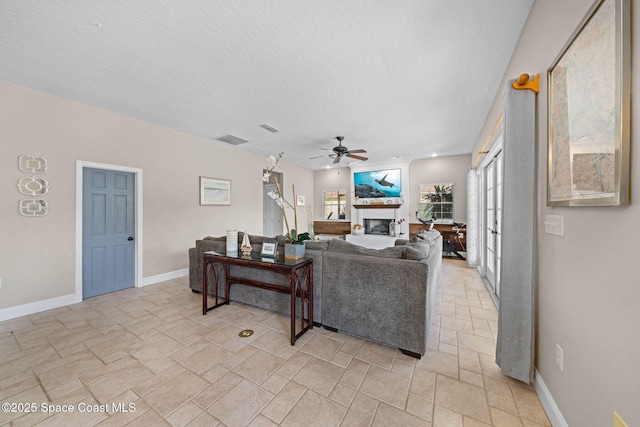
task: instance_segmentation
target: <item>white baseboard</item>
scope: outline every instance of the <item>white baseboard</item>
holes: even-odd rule
[[[81,295],[71,294],[63,296],[7,308],[0,310],[0,322],[49,310],[77,303],[82,301]],[[189,274],[189,268],[183,269],[144,278],[138,287],[146,286],[186,276]]]
[[[75,294],[71,294],[40,301],[29,303],[0,310],[0,321],[8,320],[45,311],[77,303],[82,300]]]
[[[535,369],[535,377],[533,385],[553,427],[569,427],[560,410],[543,380],[539,372]]]
[[[177,270],[175,271],[161,274],[147,277],[143,278],[142,282],[138,287],[142,287],[158,283],[165,281],[174,279],[186,276],[189,274],[189,269],[187,268],[185,269]]]

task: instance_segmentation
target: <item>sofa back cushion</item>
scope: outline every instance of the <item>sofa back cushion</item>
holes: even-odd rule
[[[304,242],[306,249],[308,250],[327,251],[329,246],[329,241],[313,241],[309,240]]]
[[[426,242],[430,244],[440,236],[440,232],[436,230],[430,230],[426,231],[422,231],[414,237],[411,241],[414,242]]]
[[[428,257],[431,247],[433,243],[428,243],[424,241],[418,242],[407,242],[405,245],[407,249],[406,255],[406,259],[413,260],[420,260]]]
[[[404,246],[395,246],[382,249],[370,249],[339,239],[332,239],[328,245],[328,252],[337,252],[346,254],[363,255],[386,258],[400,259],[404,259],[406,254],[407,248]]]

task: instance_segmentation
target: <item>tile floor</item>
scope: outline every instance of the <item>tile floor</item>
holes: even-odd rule
[[[192,293],[185,278],[96,297],[74,305],[0,323],[0,402],[14,404],[0,411],[0,425],[121,426],[187,425],[192,426],[470,426],[547,426],[551,425],[532,387],[502,376],[494,361],[497,312],[477,272],[458,260],[444,260],[444,284],[439,297],[435,328],[427,355],[418,361],[391,348],[348,335],[315,328],[290,347],[287,318],[254,307],[237,304],[221,307],[202,317],[200,296]],[[238,338],[238,332],[248,327],[256,332],[249,338]]]

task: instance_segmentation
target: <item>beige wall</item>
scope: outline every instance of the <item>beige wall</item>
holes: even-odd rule
[[[76,160],[143,169],[143,278],[177,271],[188,268],[187,250],[197,239],[207,235],[221,235],[230,227],[256,234],[262,234],[262,169],[268,165],[265,158],[222,143],[200,138],[5,82],[0,82],[0,184],[0,276],[2,280],[0,291],[0,310],[75,293],[75,242]],[[23,198],[16,186],[18,179],[26,174],[18,170],[17,163],[20,154],[40,155],[48,159],[48,171],[44,176],[52,187],[45,197],[49,204],[49,215],[37,218],[20,216],[17,203]],[[199,175],[232,180],[232,206],[199,206]],[[313,172],[284,163],[281,168],[287,183],[295,183],[297,192],[311,198],[313,191]],[[300,208],[299,215],[306,217],[305,208]]]
[[[640,425],[640,332],[640,263],[637,256],[640,239],[640,206],[633,193],[631,206],[624,207],[598,207],[550,208],[546,206],[547,112],[547,70],[592,4],[592,0],[536,0],[521,38],[504,79],[512,79],[523,73],[541,73],[541,89],[537,99],[538,166],[538,217],[537,228],[538,286],[536,367],[569,426],[612,426],[612,413],[617,410],[630,426]],[[545,234],[543,221],[546,214],[564,215],[565,238]],[[502,100],[498,96],[474,150],[474,157],[484,143],[498,117]],[[632,191],[640,187],[640,158],[637,154],[638,132],[632,132]],[[640,75],[640,49],[635,47],[632,56],[633,82],[638,82],[634,75]],[[632,126],[640,122],[639,96],[632,96]],[[564,349],[564,372],[555,365],[555,347],[557,343]],[[632,40],[640,41],[640,26],[634,25]],[[640,8],[633,8],[632,22],[640,22]],[[638,86],[634,83],[633,92],[637,94]]]
[[[454,222],[467,222],[467,206],[466,202],[467,192],[467,180],[466,176],[471,160],[471,155],[463,155],[428,158],[413,161],[410,166],[410,206],[409,210],[411,219],[410,223],[419,223],[415,218],[415,213],[419,208],[419,184],[430,184],[454,182]]]

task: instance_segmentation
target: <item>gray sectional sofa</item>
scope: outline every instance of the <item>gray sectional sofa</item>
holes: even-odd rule
[[[313,241],[306,242],[306,256],[313,258],[314,314],[314,323],[323,325],[328,329],[342,331],[398,348],[415,357],[425,354],[430,327],[434,316],[436,295],[442,280],[442,238],[439,232],[432,230],[419,235],[411,241],[397,239],[396,246],[379,250],[369,249],[338,239],[323,242]],[[290,297],[284,294],[238,284],[231,288],[231,300],[258,306],[270,310],[288,314]],[[208,237],[196,242],[196,247],[189,249],[190,265],[190,286],[195,291],[202,292],[202,253],[210,250],[225,251],[225,237],[217,238]],[[230,275],[249,278],[287,286],[285,278],[265,271],[231,266]],[[285,237],[269,238],[258,236],[248,236],[255,251],[260,251],[263,242],[278,241],[280,248],[284,242]]]

